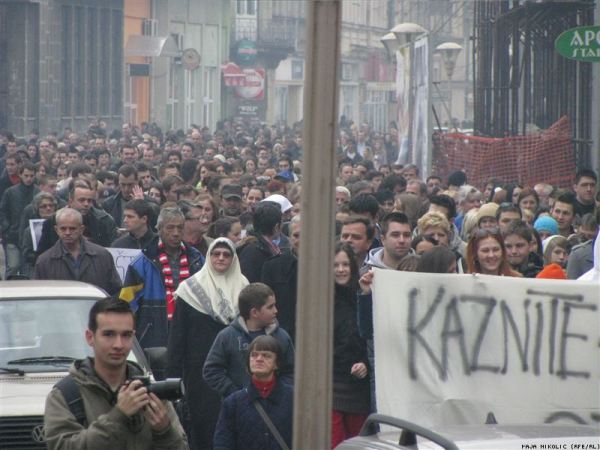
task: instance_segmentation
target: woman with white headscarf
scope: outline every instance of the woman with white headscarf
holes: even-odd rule
[[[182,377],[186,388],[186,400],[190,415],[187,430],[191,449],[211,448],[212,440],[221,403],[219,395],[206,384],[202,376],[202,369],[207,355],[217,334],[231,322],[238,314],[238,294],[248,284],[248,280],[242,275],[234,244],[228,238],[218,238],[213,241],[208,249],[206,262],[202,269],[193,276],[181,283],[175,294],[177,299],[168,345],[168,364],[167,373],[169,377]]]

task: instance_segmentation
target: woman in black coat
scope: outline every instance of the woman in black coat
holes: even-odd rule
[[[345,243],[339,243],[336,247],[334,263],[335,287],[334,321],[333,388],[332,436],[332,449],[336,447],[339,443],[358,434],[370,411],[370,385],[368,377],[368,361],[366,343],[359,335],[357,321],[357,306],[358,268],[354,252],[351,246]]]
[[[270,335],[256,337],[249,346],[247,358],[247,369],[252,376],[251,381],[244,389],[235,392],[227,397],[222,406],[214,438],[214,450],[279,450],[285,447],[279,443],[277,438],[267,425],[258,410],[261,407],[277,431],[282,442],[289,449],[292,445],[293,401],[293,387],[279,380],[278,374],[279,368],[283,362],[283,354],[280,343]]]
[[[212,442],[221,403],[220,395],[210,388],[203,379],[202,372],[203,366],[216,335],[232,321],[238,313],[238,294],[248,283],[247,279],[242,275],[233,243],[228,238],[218,238],[209,246],[205,265],[200,271],[180,284],[176,292],[177,302],[169,336],[167,377],[182,377],[186,388],[186,401],[189,412],[189,422],[187,430],[191,450],[203,450],[212,448]]]

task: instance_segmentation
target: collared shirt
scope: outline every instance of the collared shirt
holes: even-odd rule
[[[62,251],[62,255],[63,259],[67,262],[75,277],[75,279],[79,279],[79,273],[83,255],[85,252],[84,239],[80,239],[80,251],[78,257],[74,258],[73,256],[64,245],[62,240],[60,246]]]

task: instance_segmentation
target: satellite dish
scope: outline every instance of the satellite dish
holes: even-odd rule
[[[192,71],[199,67],[201,58],[199,54],[196,50],[192,48],[184,49],[181,56],[181,62],[185,69]]]

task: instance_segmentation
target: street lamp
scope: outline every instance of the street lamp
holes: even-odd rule
[[[399,44],[395,34],[391,32],[389,32],[380,39],[381,42],[384,46],[389,57],[390,61],[393,61],[395,54],[399,47]]]
[[[381,41],[385,47],[389,54],[392,50],[397,57],[396,62],[396,82],[397,104],[398,143],[399,151],[397,162],[403,164],[410,162],[411,151],[410,146],[412,130],[412,116],[410,112],[413,106],[414,100],[413,57],[413,44],[416,39],[428,31],[418,24],[406,22],[398,24],[391,29],[389,33],[382,37]],[[398,51],[402,57],[400,62]],[[402,69],[398,68],[402,64]]]
[[[399,46],[404,46],[409,44],[415,40],[419,35],[426,33],[426,30],[418,24],[406,22],[397,25],[391,29],[391,33],[395,35]]]
[[[448,117],[448,122],[449,126],[452,125],[451,104],[452,106],[452,90],[451,81],[455,67],[456,62],[458,55],[463,49],[459,44],[452,42],[446,42],[437,46],[436,50],[441,56],[445,68],[448,81],[449,102],[449,107],[444,104]]]

